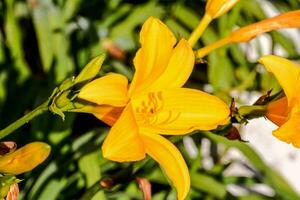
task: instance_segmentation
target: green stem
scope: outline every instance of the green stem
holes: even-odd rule
[[[212,51],[228,44],[231,42],[230,39],[230,37],[226,37],[224,38],[223,38],[211,44],[200,49],[196,51],[196,58],[202,58],[208,54]]]
[[[212,18],[208,15],[204,15],[204,16],[196,28],[192,33],[189,39],[188,40],[189,44],[193,47],[202,35],[205,30],[209,24],[212,20]]]
[[[22,117],[20,118],[16,121],[0,131],[0,139],[1,139],[8,135],[26,123],[27,123],[34,118],[39,115],[48,110],[48,108],[49,100],[48,100],[33,110]]]
[[[261,117],[265,116],[266,112],[266,106],[264,105],[254,105],[250,106],[242,106],[238,109],[238,113],[245,118],[249,120],[252,119]]]

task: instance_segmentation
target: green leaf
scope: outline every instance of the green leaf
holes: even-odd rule
[[[165,20],[165,24],[170,28],[177,38],[188,38],[190,33],[189,34],[188,30],[175,20],[170,18],[170,19]]]
[[[139,25],[143,23],[147,18],[151,16],[160,17],[164,12],[164,11],[161,6],[157,5],[157,3],[153,1],[150,2],[139,6],[137,6],[132,10],[128,16],[120,23],[112,28],[112,30],[110,36],[113,41],[121,48],[126,50],[130,50],[135,48],[134,29]]]
[[[42,60],[43,68],[47,73],[54,64],[55,79],[57,83],[62,81],[73,70],[74,66],[73,61],[68,54],[70,44],[69,43],[69,39],[65,32],[66,23],[65,25],[64,16],[62,10],[57,6],[50,0],[41,0],[36,6],[32,8],[33,16],[33,20],[37,35],[39,50]]]
[[[60,193],[66,185],[67,183],[67,178],[63,178],[59,180],[55,179],[50,180],[47,184],[43,189],[41,194],[39,195],[38,199],[41,200],[56,200]]]
[[[90,187],[98,181],[100,180],[101,176],[101,174],[99,162],[100,157],[99,152],[101,151],[98,151],[91,153],[83,156],[83,157],[80,158],[78,162],[80,171],[85,175],[86,179],[86,186],[89,187]]]
[[[271,200],[275,198],[273,198],[260,195],[252,194],[253,195],[242,196],[237,199],[242,200]]]
[[[261,77],[261,86],[264,91],[269,91],[271,88],[275,94],[276,93],[280,91],[281,89],[281,87],[278,82],[276,78],[271,74],[266,72],[267,73],[264,73],[260,75]]]
[[[32,8],[32,10],[33,22],[37,37],[39,50],[44,71],[47,72],[50,70],[54,58],[53,45],[53,32],[52,28],[49,23],[51,11],[50,10],[52,9],[53,5],[50,0],[42,0],[40,1],[39,1],[38,5]]]
[[[11,53],[14,65],[20,74],[19,81],[21,82],[25,80],[30,74],[29,68],[28,67],[24,59],[24,53],[22,45],[22,32],[17,20],[16,16],[14,12],[14,0],[6,0],[6,6],[7,4],[4,26],[5,24],[5,30],[7,42],[7,44]]]
[[[99,191],[90,199],[93,200],[105,200],[106,198],[103,191]]]
[[[79,10],[80,6],[80,4],[83,2],[80,0],[74,0],[70,1],[65,1],[65,4],[63,8],[64,13],[63,11],[64,20],[67,21],[71,19],[71,18],[75,16],[76,12]]]
[[[51,26],[52,32],[53,30],[52,43],[53,50],[55,57],[55,67],[54,71],[56,76],[55,77],[56,82],[58,83],[64,80],[74,69],[74,64],[69,54],[69,50],[70,44],[69,37],[67,37],[65,30],[66,25],[63,19],[63,12],[59,7],[55,6],[54,6],[50,9],[49,18],[49,22]]]
[[[0,32],[0,63],[4,63],[6,59],[5,56],[4,46],[4,42],[2,34]]]
[[[21,181],[14,176],[8,175],[5,176],[1,176],[0,179],[0,199],[4,198],[7,194],[11,185],[15,183],[17,183]]]
[[[182,4],[179,3],[174,5],[172,10],[173,12],[173,13],[177,19],[190,29],[193,30],[197,25],[200,21],[200,17],[197,15],[195,11],[190,8],[185,6]]]
[[[45,184],[49,182],[50,177],[58,170],[58,167],[56,163],[54,162],[53,162],[47,166],[42,173],[40,173],[37,179],[36,178],[34,184],[29,192],[28,197],[28,199],[37,199],[37,197],[39,193],[45,185]]]
[[[215,197],[223,200],[226,194],[226,186],[216,180],[212,177],[198,172],[198,173],[191,174],[191,187],[200,190],[209,194]]]
[[[5,86],[5,82],[7,81],[8,77],[8,75],[6,71],[2,71],[0,74],[0,109],[5,100],[7,95],[6,87]]]
[[[292,57],[294,57],[298,55],[297,51],[296,50],[295,45],[292,40],[288,37],[276,31],[274,31],[270,33],[274,42],[277,43],[282,46],[285,51]]]
[[[215,91],[229,91],[233,85],[234,83],[234,72],[233,67],[230,61],[226,55],[226,51],[223,49],[219,49],[209,54],[209,62],[208,75],[209,81],[212,85]]]

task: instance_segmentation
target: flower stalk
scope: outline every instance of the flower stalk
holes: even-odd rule
[[[209,24],[212,20],[212,19],[209,15],[205,14],[203,18],[201,20],[199,24],[196,28],[192,33],[189,39],[188,38],[188,43],[193,47],[201,36],[202,36],[203,33]]]
[[[80,103],[74,103],[73,101],[76,96],[76,92],[75,94],[72,93],[75,87],[79,87],[85,83],[89,81],[95,77],[100,69],[105,58],[105,54],[100,54],[100,55],[91,60],[84,68],[79,75],[75,78],[66,79],[63,83],[53,90],[51,95],[48,100],[43,103],[39,106],[16,121],[9,125],[7,127],[0,131],[0,139],[1,139],[10,134],[17,129],[31,120],[47,111],[49,111],[62,117],[64,121],[64,112],[83,107]]]
[[[257,118],[264,117],[266,113],[267,106],[265,105],[253,105],[251,106],[241,106],[238,110],[239,115],[248,120],[254,119]]]
[[[16,121],[9,125],[5,128],[0,131],[0,139],[1,139],[10,134],[14,131],[16,130],[23,125],[27,123],[36,117],[40,115],[46,111],[48,111],[48,107],[49,101],[48,99],[47,101],[43,103],[39,106],[30,112],[26,114],[22,117],[20,118]]]
[[[204,47],[198,50],[197,49],[196,56],[198,59],[202,58],[207,55],[214,50],[224,46],[230,43],[231,42],[229,38],[227,37],[224,38],[219,40],[214,43],[213,43],[210,45]]]
[[[239,2],[239,0],[208,0],[206,6],[205,10],[205,14],[196,28],[192,33],[188,41],[192,48],[193,47],[202,35],[205,30],[212,20],[213,20],[228,12],[235,4]]]

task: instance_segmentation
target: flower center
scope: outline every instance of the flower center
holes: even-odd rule
[[[147,94],[133,100],[134,109],[137,121],[139,124],[150,125],[164,125],[169,124],[177,120],[180,115],[180,112],[168,109],[168,107],[165,103],[163,97],[162,92],[150,92]]]

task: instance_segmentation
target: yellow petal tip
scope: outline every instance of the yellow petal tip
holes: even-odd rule
[[[266,56],[262,56],[258,61],[259,63],[264,65],[264,62],[265,64],[268,60],[272,59],[274,59],[278,58],[278,56],[268,55],[264,55]]]

